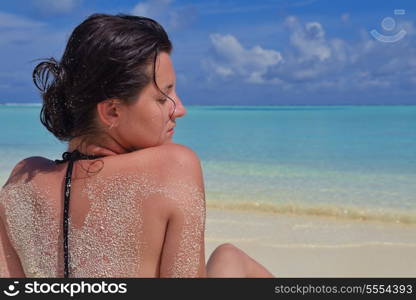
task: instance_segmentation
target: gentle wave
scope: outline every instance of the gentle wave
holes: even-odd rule
[[[396,223],[401,224],[416,225],[416,211],[408,211],[388,209],[364,208],[351,206],[329,205],[311,205],[295,203],[279,203],[279,204],[259,202],[250,202],[222,201],[211,200],[207,201],[207,208],[230,210],[234,210],[269,213],[274,214],[283,214],[300,215],[315,216],[362,221],[375,221],[389,223]]]
[[[191,109],[199,109],[209,111],[316,111],[339,110],[344,110],[349,108],[345,107],[335,106],[334,107],[328,106],[318,106],[314,107],[298,106],[190,106]]]
[[[351,248],[374,247],[399,247],[416,248],[416,244],[414,243],[408,244],[410,243],[394,242],[365,242],[361,243],[357,243],[335,244],[278,244],[264,243],[260,243],[262,246],[276,248],[291,248],[295,249],[302,248],[319,248],[336,249]]]

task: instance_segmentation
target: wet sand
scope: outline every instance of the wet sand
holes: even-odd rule
[[[207,211],[206,236],[206,260],[218,245],[228,242],[232,243],[240,248],[267,268],[277,277],[416,277],[416,225],[350,220],[309,216],[300,216],[214,209],[210,208]]]

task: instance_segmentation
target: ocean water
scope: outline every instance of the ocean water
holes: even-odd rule
[[[177,120],[174,141],[191,147],[200,157],[203,169],[208,207],[251,210],[279,213],[322,215],[332,217],[416,224],[416,106],[210,106],[188,106],[188,114],[183,118]],[[0,184],[4,183],[14,165],[24,157],[40,155],[54,160],[67,148],[43,128],[39,120],[40,105],[0,105],[0,126],[4,129],[0,134]]]

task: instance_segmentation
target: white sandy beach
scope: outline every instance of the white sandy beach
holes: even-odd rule
[[[206,238],[206,260],[218,244],[229,242],[239,247],[266,267],[277,277],[416,277],[416,225],[347,220],[309,216],[298,216],[214,209],[210,208],[207,211]]]

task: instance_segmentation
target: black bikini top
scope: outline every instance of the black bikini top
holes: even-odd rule
[[[68,266],[69,262],[68,255],[68,224],[69,206],[70,196],[71,180],[73,165],[74,161],[86,159],[90,160],[98,158],[103,157],[103,155],[99,156],[93,155],[87,155],[83,154],[77,150],[72,151],[74,152],[64,152],[62,155],[62,160],[55,160],[55,163],[58,164],[63,163],[68,161],[68,165],[66,174],[65,179],[64,202],[63,227],[63,231],[64,239],[63,237],[64,260],[64,278],[69,278],[69,270]]]

